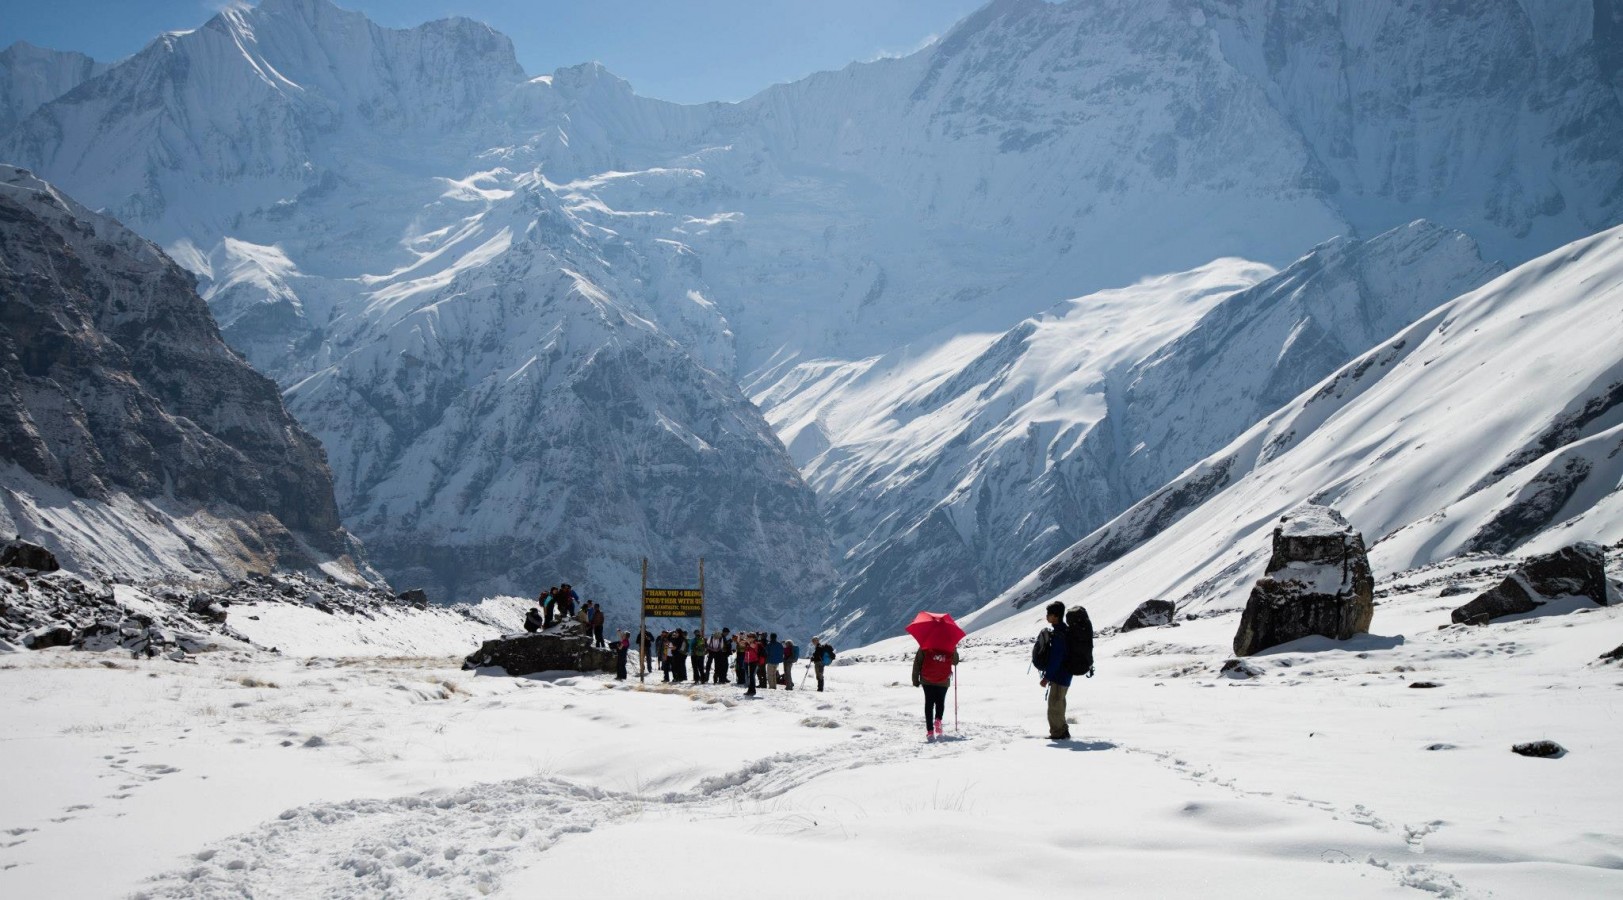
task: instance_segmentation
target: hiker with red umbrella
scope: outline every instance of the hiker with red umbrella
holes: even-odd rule
[[[925,697],[925,719],[927,740],[933,741],[944,733],[942,725],[947,691],[952,682],[952,677],[959,658],[956,647],[966,634],[949,614],[920,612],[906,630],[920,643],[913,662],[912,681],[915,687],[922,687]]]

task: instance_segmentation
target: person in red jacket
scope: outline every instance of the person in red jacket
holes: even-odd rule
[[[753,634],[745,636],[741,643],[740,656],[744,666],[747,687],[746,696],[756,696],[756,674],[761,658],[761,650]]]
[[[915,687],[923,687],[925,699],[925,719],[927,739],[932,741],[943,734],[942,723],[947,693],[950,686],[954,667],[959,663],[959,656],[956,650],[928,650],[921,647],[915,654],[912,672],[912,681]]]

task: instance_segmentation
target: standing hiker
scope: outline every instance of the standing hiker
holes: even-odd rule
[[[746,660],[744,651],[747,635],[741,632],[734,636],[735,670],[735,683],[742,685],[746,680]]]
[[[627,679],[627,660],[631,644],[629,631],[621,631],[619,637],[612,646],[616,659],[616,680],[623,681]]]
[[[746,696],[756,696],[756,676],[759,652],[758,646],[751,635],[741,635],[739,643],[738,656],[740,666],[743,671],[742,679],[747,685]]]
[[[652,638],[644,625],[639,630],[639,662],[640,678],[652,672]]]
[[[783,660],[783,646],[779,641],[776,633],[771,633],[765,647],[766,686],[770,689],[778,688],[779,673]]]
[[[708,677],[708,671],[706,663],[709,657],[706,640],[701,631],[695,631],[691,639],[690,654],[694,683],[707,683]]]
[[[592,600],[589,621],[594,642],[594,646],[599,647],[605,646],[604,635],[605,615],[601,603]]]
[[[1073,677],[1068,664],[1067,656],[1072,637],[1065,621],[1066,606],[1057,600],[1046,606],[1046,618],[1049,626],[1044,633],[1047,637],[1046,658],[1039,660],[1035,657],[1043,650],[1043,635],[1039,635],[1038,646],[1034,652],[1034,662],[1043,662],[1043,674],[1039,685],[1047,689],[1047,712],[1050,740],[1067,740],[1071,737],[1066,719],[1066,698]]]
[[[798,660],[798,653],[792,641],[786,639],[783,643],[783,671],[781,680],[786,690],[792,691],[794,687],[792,675],[793,667]]]
[[[673,682],[687,682],[687,662],[689,651],[688,641],[685,630],[677,628],[672,637]]]
[[[555,620],[557,586],[550,586],[538,599],[544,613],[543,628],[550,628]]]
[[[810,658],[814,669],[818,692],[822,692],[824,688],[824,668],[835,659],[835,651],[831,645],[822,643],[819,638],[813,638],[810,653]]]
[[[656,653],[660,663],[663,683],[670,683],[672,674],[672,665],[670,655],[672,636],[669,630],[662,630],[656,642]]]

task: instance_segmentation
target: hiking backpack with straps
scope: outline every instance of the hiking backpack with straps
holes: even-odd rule
[[[1067,630],[1067,656],[1065,663],[1067,671],[1074,676],[1083,675],[1092,678],[1094,665],[1093,645],[1094,635],[1090,617],[1085,607],[1079,605],[1068,608],[1064,618]]]
[[[950,681],[953,665],[951,652],[938,650],[925,650],[921,671],[921,680],[927,683],[943,684]]]
[[[1068,609],[1064,617],[1067,646],[1065,668],[1071,675],[1093,676],[1093,631],[1089,615],[1083,606],[1073,606]],[[1039,634],[1032,650],[1032,666],[1041,671],[1047,672],[1051,655],[1052,629],[1044,628]]]

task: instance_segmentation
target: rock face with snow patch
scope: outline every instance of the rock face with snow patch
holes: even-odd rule
[[[1452,612],[1451,619],[1455,624],[1484,624],[1502,616],[1531,612],[1553,599],[1566,596],[1586,597],[1603,606],[1610,605],[1611,597],[1605,571],[1604,552],[1600,545],[1590,542],[1581,542],[1550,553],[1528,557],[1512,574],[1497,585]]]
[[[584,672],[611,671],[616,667],[615,654],[608,650],[594,647],[592,637],[586,627],[570,619],[542,632],[520,635],[508,635],[484,642],[480,649],[465,659],[463,669],[498,667],[515,677],[546,671],[579,671]]]
[[[1333,509],[1309,505],[1291,514],[1274,530],[1272,554],[1264,578],[1257,582],[1248,600],[1233,645],[1236,655],[1247,656],[1276,645],[1315,634],[1343,641],[1369,629],[1373,616],[1373,579],[1362,537]]]
[[[71,568],[120,572],[127,561],[102,554],[102,542],[150,547],[149,531],[180,535],[188,546],[178,556],[187,563],[221,572],[280,566],[306,568],[347,557],[355,548],[341,526],[322,449],[288,415],[274,384],[251,369],[224,344],[189,275],[154,246],[111,220],[83,208],[22,169],[0,166],[0,406],[0,461],[10,464],[0,481],[0,528],[40,535]],[[57,519],[87,508],[82,503],[38,504],[43,485],[91,505],[82,528]],[[150,513],[123,520],[103,510],[122,507]]]

